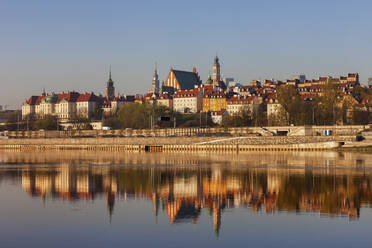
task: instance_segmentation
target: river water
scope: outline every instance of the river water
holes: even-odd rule
[[[0,247],[225,247],[229,246],[272,247],[372,247],[372,154],[364,153],[329,152],[309,152],[287,153],[283,152],[232,154],[141,153],[137,154],[124,153],[71,151],[59,152],[0,152]]]

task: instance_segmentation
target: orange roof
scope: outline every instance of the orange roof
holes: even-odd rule
[[[97,96],[96,96],[92,93],[86,93],[84,94],[80,94],[76,101],[77,102],[82,102],[93,101],[97,101],[99,100]]]
[[[203,97],[206,98],[211,98],[215,97],[224,98],[227,96],[221,91],[210,91],[206,93],[205,93]]]
[[[228,99],[227,100],[227,104],[230,105],[234,105],[247,104],[251,104],[254,98],[254,96],[246,97],[239,96],[235,96],[233,97],[232,97]]]
[[[75,102],[78,98],[80,94],[77,92],[70,92],[64,93],[65,92],[58,94],[58,102],[64,99],[68,101]]]
[[[39,96],[38,97],[36,100],[35,105],[36,105],[40,104],[41,100],[46,97],[43,95]]]
[[[27,101],[26,99],[26,103],[30,104],[31,105],[35,105],[39,96],[31,96]]]
[[[171,99],[171,96],[167,93],[163,93],[163,94],[159,96],[159,99]]]
[[[197,89],[192,89],[194,90],[190,90],[178,91],[174,96],[174,98],[191,97],[195,97],[199,94],[199,90]]]

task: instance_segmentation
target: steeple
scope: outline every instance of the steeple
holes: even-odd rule
[[[155,61],[155,69],[152,82],[152,92],[156,94],[159,93],[159,82],[157,70],[157,64]]]
[[[163,80],[160,87],[159,91],[159,95],[162,95],[163,94],[164,84],[165,84],[164,80]]]
[[[115,92],[114,83],[112,79],[111,70],[111,66],[110,64],[109,74],[109,78],[106,84],[106,98],[110,100],[114,98],[115,98]]]
[[[109,74],[109,78],[107,82],[107,87],[113,87],[114,83],[112,79],[111,71],[111,67],[110,65]]]
[[[213,84],[215,85],[219,85],[220,80],[221,82],[220,68],[219,59],[217,55],[217,53],[214,59],[213,72]]]
[[[219,65],[219,59],[217,55],[216,55],[214,59],[214,65],[218,65],[217,64]]]
[[[112,81],[111,74],[111,66],[110,64],[109,73],[109,80]]]

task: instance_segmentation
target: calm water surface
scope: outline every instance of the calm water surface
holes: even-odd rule
[[[258,153],[240,154],[137,154],[81,152],[0,152],[0,247],[216,247],[239,246],[262,247],[372,247],[372,155],[364,153],[338,153],[334,152],[300,153]]]

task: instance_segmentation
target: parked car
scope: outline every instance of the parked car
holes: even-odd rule
[[[112,127],[107,126],[103,126],[102,129],[103,130],[112,130]]]

